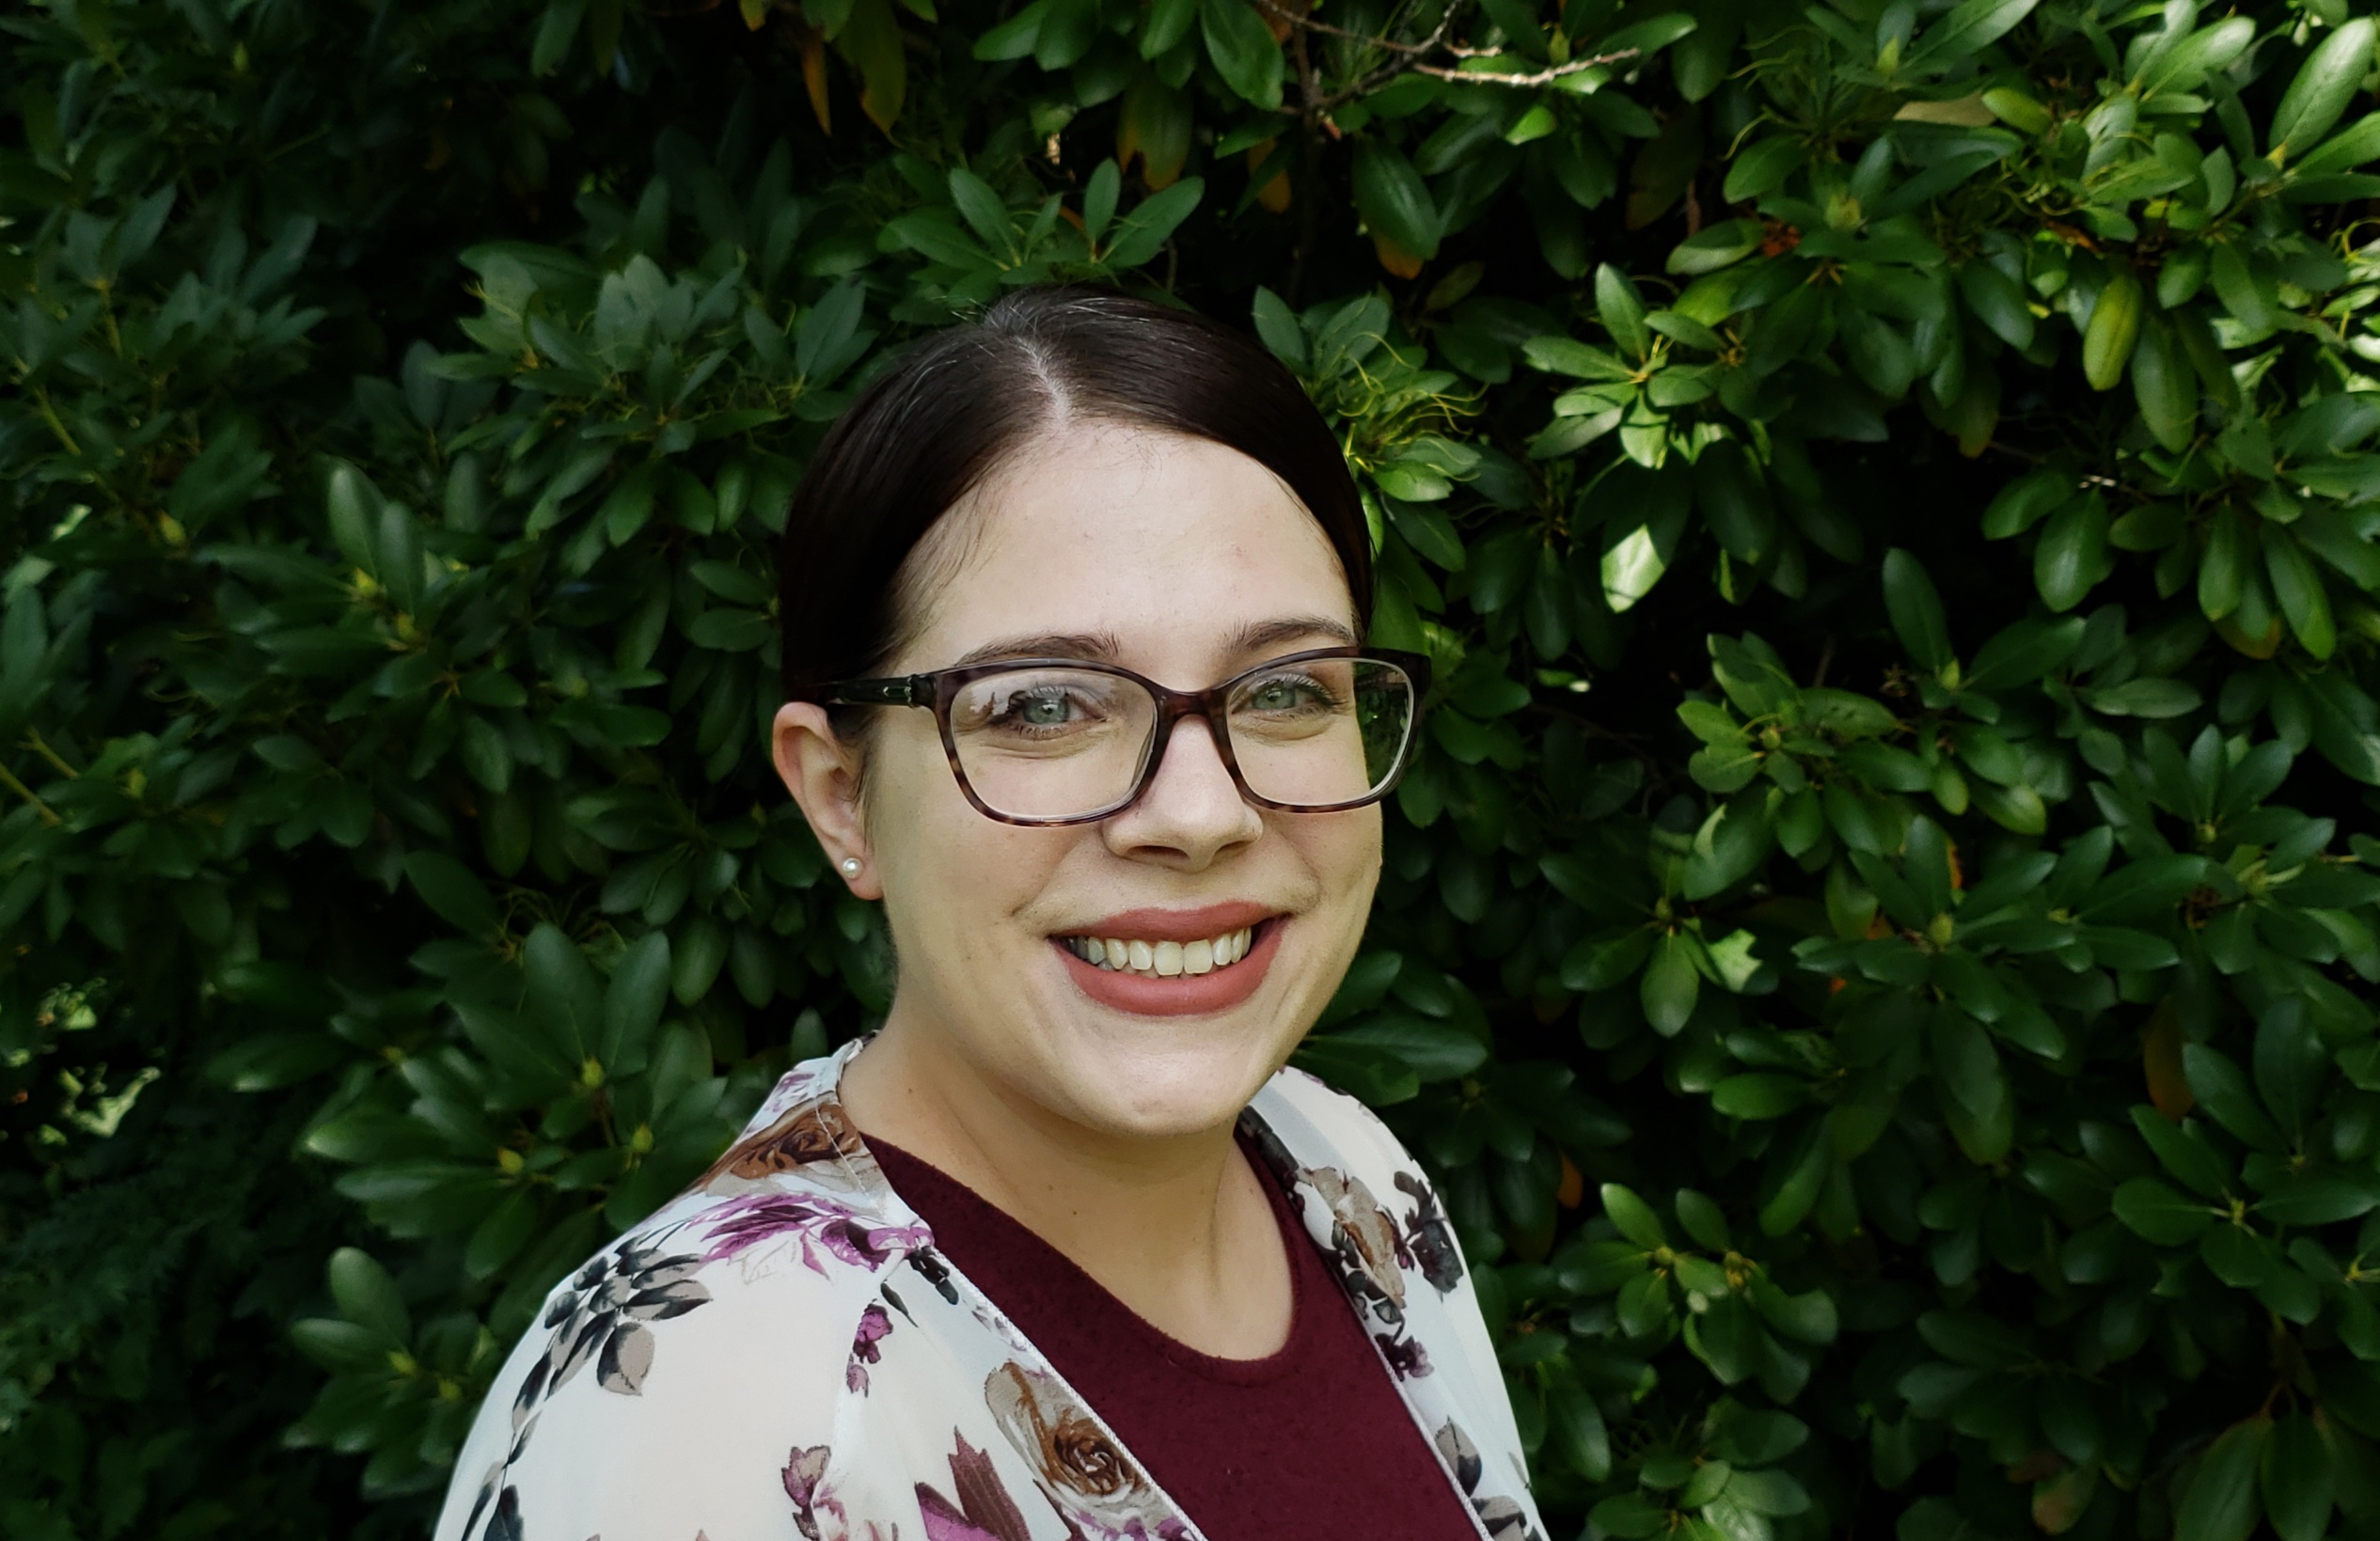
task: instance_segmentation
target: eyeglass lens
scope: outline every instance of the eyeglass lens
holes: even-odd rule
[[[1130,679],[1092,669],[1031,667],[977,678],[957,691],[950,711],[950,729],[961,773],[979,799],[1002,815],[1040,819],[1073,818],[1110,810],[1128,798],[1154,747],[1158,702],[1146,688]],[[1288,661],[1237,681],[1226,703],[1232,753],[1249,790],[1263,799],[1295,808],[1321,808],[1363,801],[1393,778],[1404,752],[1413,715],[1413,689],[1404,670],[1377,659],[1323,658]]]

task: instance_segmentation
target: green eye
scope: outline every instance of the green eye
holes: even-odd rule
[[[1267,715],[1301,715],[1329,710],[1337,703],[1334,693],[1319,682],[1300,675],[1289,674],[1268,679],[1253,685],[1241,699],[1237,709]]]
[[[1017,715],[1028,726],[1046,727],[1063,725],[1069,717],[1068,704],[1062,697],[1046,696],[1029,699],[1019,703]]]

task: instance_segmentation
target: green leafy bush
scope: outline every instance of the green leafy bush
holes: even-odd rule
[[[1437,659],[1427,747],[1397,795],[1372,934],[1302,1061],[1382,1108],[1442,1182],[1487,1301],[1546,1510],[1563,1534],[1718,1537],[2380,1535],[2380,1052],[2370,989],[2380,978],[2380,491],[2373,20],[2332,0],[2246,8],[1999,0],[1420,3],[762,0],[708,8],[589,0],[52,0],[0,19],[14,138],[0,150],[0,1525],[27,1537],[414,1533],[501,1351],[564,1268],[683,1185],[788,1063],[863,1029],[891,992],[879,919],[834,884],[759,751],[776,697],[771,537],[816,434],[891,346],[1019,282],[1098,277],[1247,319],[1339,426],[1379,544],[1379,639]]]

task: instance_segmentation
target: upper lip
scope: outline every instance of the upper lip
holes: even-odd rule
[[[1190,942],[1211,938],[1253,926],[1282,912],[1252,902],[1230,902],[1189,909],[1148,907],[1121,912],[1056,935],[1132,940]]]

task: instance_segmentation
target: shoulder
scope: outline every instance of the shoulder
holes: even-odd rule
[[[598,1252],[553,1291],[498,1374],[461,1455],[437,1533],[439,1541],[505,1541],[537,1535],[604,1536],[609,1541],[770,1533],[788,1515],[784,1472],[805,1447],[826,1443],[843,1388],[844,1362],[870,1294],[864,1285],[809,1268],[794,1247],[758,1234],[749,1210],[715,1202],[657,1218]]]
[[[911,1217],[889,1217],[842,1161],[802,1161],[800,1149],[821,1133],[797,1106],[772,1106],[697,1187],[598,1252],[554,1288],[499,1373],[459,1458],[437,1541],[514,1541],[523,1536],[668,1537],[790,1534],[804,1462],[828,1443],[886,1273],[931,1239]]]

